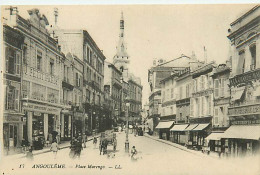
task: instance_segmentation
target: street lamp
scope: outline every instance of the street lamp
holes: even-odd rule
[[[125,152],[129,152],[129,142],[128,138],[129,130],[129,113],[128,115],[130,103],[127,101],[126,102],[126,127],[127,125],[126,129],[126,133],[125,148]]]

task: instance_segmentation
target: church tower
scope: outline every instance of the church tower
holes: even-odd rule
[[[124,23],[123,12],[121,12],[120,26],[120,30],[119,39],[117,47],[117,52],[113,59],[113,64],[123,73],[123,77],[128,77],[128,72],[129,56],[126,51],[126,45],[124,41]]]

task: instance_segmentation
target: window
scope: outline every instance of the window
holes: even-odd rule
[[[256,63],[256,45],[255,44],[251,46],[250,45],[249,51],[250,49],[251,57],[251,62],[250,69],[253,70],[255,69]]]
[[[170,90],[168,88],[166,91],[166,100],[169,100],[170,98]]]
[[[219,83],[220,84],[218,79],[214,80],[214,95],[217,99],[219,96],[219,85],[220,87]]]
[[[29,98],[30,90],[30,82],[28,81],[23,80],[22,85],[22,98]]]
[[[174,96],[174,88],[171,88],[171,97],[173,100]]]
[[[212,115],[212,103],[213,105],[212,99],[212,95],[209,95],[208,100],[208,115]]]
[[[180,92],[179,91],[180,95],[179,93],[180,97],[179,95],[180,99],[182,99],[182,92],[183,94],[182,90],[183,92],[182,87],[181,85],[179,90]]]
[[[201,98],[198,98],[196,99],[197,103],[197,117],[201,116],[200,115],[200,110],[201,112],[200,106],[201,108],[200,104],[201,106]]]
[[[186,98],[190,97],[190,87],[189,86],[191,85],[187,84],[186,87]]]
[[[7,91],[6,96],[6,109],[9,110],[19,110],[19,90],[17,89],[13,86],[7,86],[6,93]]]
[[[87,60],[89,63],[90,59],[90,50],[88,46],[87,48]]]
[[[38,70],[42,71],[42,52],[41,52],[37,50],[37,54],[36,67]]]
[[[220,85],[219,89],[220,87],[220,95],[219,93],[220,97],[224,97],[224,92],[225,88],[224,90],[225,84],[225,79],[221,79],[219,86]]]
[[[194,116],[194,99],[190,99],[190,112],[191,116]]]
[[[200,90],[204,90],[204,82],[205,76],[203,74],[200,78]]]
[[[6,47],[5,52],[6,67],[5,69],[7,73],[20,75],[21,58],[20,52],[14,50],[14,49],[10,47]]]
[[[197,80],[195,78],[193,81],[193,93],[196,93],[197,91]]]
[[[239,58],[238,65],[239,63],[238,68],[238,72],[237,73],[239,74],[244,73],[245,67],[245,51],[243,50],[239,52]]]
[[[201,114],[204,115],[205,113],[205,98],[203,97],[201,97]]]
[[[219,124],[218,117],[214,117],[214,124],[217,125]]]
[[[27,54],[27,48],[28,47],[24,46],[23,51],[23,63],[24,65],[28,65]]]
[[[218,107],[216,107],[215,110],[215,114],[213,115],[218,116],[219,114]]]
[[[49,73],[52,75],[54,75],[54,60],[52,59],[50,59],[49,68]]]
[[[59,95],[59,91],[51,88],[48,88],[47,91],[47,96],[48,102],[55,103],[59,102],[58,101]]]

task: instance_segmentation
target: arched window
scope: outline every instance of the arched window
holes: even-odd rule
[[[122,65],[120,68],[121,72],[123,72],[124,71],[124,67]]]

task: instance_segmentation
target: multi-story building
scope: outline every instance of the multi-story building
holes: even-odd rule
[[[73,62],[73,58],[71,54],[67,54],[64,61],[63,62],[63,72],[62,87],[61,104],[63,105],[63,109],[61,112],[61,140],[71,140],[72,128],[72,113],[70,112],[72,103],[73,101],[73,94],[74,84]]]
[[[230,71],[230,65],[228,60],[226,64],[221,64],[217,66],[214,70],[212,75],[213,81],[214,92],[213,95],[214,109],[214,113],[212,121],[212,133],[207,137],[207,141],[205,141],[205,145],[209,144],[208,145],[210,149],[210,151],[217,152],[219,153],[223,151],[222,149],[223,141],[221,141],[220,137],[223,132],[228,128],[229,124],[228,113],[227,113],[230,102],[230,91],[228,86],[229,82]]]
[[[112,121],[116,121],[112,124],[115,125],[116,125],[117,121],[118,121],[122,111],[121,106],[123,89],[122,82],[122,72],[116,68],[113,64],[110,63],[105,61],[104,72],[104,73],[106,76],[104,78],[104,84],[108,89],[109,87],[109,95],[111,98],[111,105],[112,117],[115,119]]]
[[[49,140],[50,134],[54,140],[57,134],[59,140],[60,128],[60,115],[62,108],[60,101],[62,80],[61,73],[63,65],[64,56],[60,51],[57,41],[50,37],[46,27],[49,23],[45,15],[41,15],[38,9],[28,10],[30,17],[27,21],[17,13],[13,13],[15,10],[11,6],[10,11],[10,16],[7,17],[8,25],[23,34],[24,38],[22,69],[22,91],[21,95],[22,99],[22,111],[26,119],[26,125],[24,125],[27,138],[26,138],[35,149],[42,149],[42,142]]]
[[[122,75],[122,83],[123,89],[121,93],[122,93],[121,114],[121,120],[126,121],[125,115],[126,107],[126,103],[129,103],[129,116],[128,120],[132,123],[136,123],[137,120],[142,118],[141,117],[140,111],[141,113],[142,98],[142,87],[140,79],[134,75],[130,73],[129,67],[130,61],[130,57],[127,52],[126,44],[125,43],[124,26],[124,22],[123,13],[121,14],[120,25],[120,31],[118,44],[117,48],[117,52],[113,58],[113,63],[116,68],[121,71]]]
[[[74,55],[78,57],[80,60],[84,62],[83,88],[83,100],[85,112],[86,113],[85,117],[85,121],[87,124],[86,129],[88,133],[94,130],[103,130],[104,120],[104,113],[102,105],[103,105],[104,97],[104,60],[106,59],[102,52],[88,32],[85,30],[68,30],[58,29],[54,31],[55,35],[58,39],[61,46],[61,50],[65,53],[69,52]]]
[[[210,132],[212,127],[213,107],[213,81],[211,75],[213,70],[216,66],[215,62],[211,62],[211,63],[206,64],[198,68],[192,72],[192,96],[190,99],[190,117],[189,119],[190,125],[184,130],[187,131],[189,136],[188,141],[188,145],[198,146],[196,147],[200,148],[204,143],[205,138]]]
[[[2,99],[4,99],[3,115],[2,122],[3,120],[3,136],[2,134],[3,141],[4,153],[9,154],[15,151],[18,151],[21,146],[21,140],[27,138],[26,131],[26,121],[23,117],[24,115],[21,110],[21,105],[20,101],[21,95],[21,77],[22,51],[22,47],[24,39],[23,34],[15,29],[11,28],[10,26],[4,25],[3,28],[3,47],[5,63],[3,71],[3,82],[4,86],[3,90],[4,94]],[[16,11],[11,12],[16,14]]]
[[[165,128],[160,128],[167,126],[168,129],[166,130],[168,134],[164,137],[169,139],[169,129],[173,122],[168,122],[168,124],[158,125],[160,118],[163,121],[167,121],[167,116],[173,118],[170,120],[175,120],[176,116],[176,102],[175,95],[171,96],[171,92],[174,87],[174,82],[173,78],[176,75],[172,75],[173,77],[170,77],[172,73],[173,74],[178,73],[178,71],[182,70],[189,66],[189,65],[192,60],[189,56],[182,55],[179,57],[174,59],[167,62],[163,60],[160,60],[159,63],[155,60],[154,61],[153,67],[148,70],[148,81],[150,85],[149,108],[149,118],[153,118],[153,126],[156,127],[157,131],[167,129]],[[161,94],[164,96],[163,102]],[[162,92],[162,85],[164,90]],[[154,130],[155,128],[150,128]],[[159,132],[154,132],[156,134]],[[163,132],[158,131],[161,133]]]
[[[225,132],[222,137],[225,139],[225,153],[230,154],[235,156],[256,154],[260,149],[260,144],[259,140],[260,136],[260,106],[259,102],[260,92],[260,51],[259,53],[260,43],[259,35],[260,29],[260,6],[258,5],[231,23],[231,29],[229,29],[230,34],[228,36],[231,43],[232,51],[232,69],[229,81],[231,96],[230,106],[228,109],[229,120],[231,125]]]
[[[128,80],[128,92],[129,100],[128,98],[129,104],[129,121],[134,125],[136,125],[138,122],[139,124],[141,123],[141,119],[142,101],[142,91],[143,87],[142,87],[140,79],[133,76],[130,76]]]

